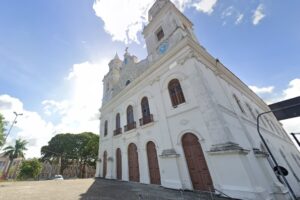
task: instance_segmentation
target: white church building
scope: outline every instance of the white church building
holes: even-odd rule
[[[193,24],[168,0],[157,0],[149,11],[149,24],[143,29],[148,55],[144,60],[138,61],[137,57],[126,51],[122,60],[117,55],[109,62],[109,71],[103,79],[104,88],[101,112],[100,139],[99,159],[97,163],[96,176],[105,178],[139,182],[149,184],[157,184],[167,188],[221,192],[234,198],[260,200],[290,199],[289,191],[275,174],[273,170],[274,165],[261,141],[257,131],[256,117],[260,113],[270,110],[266,103],[253,92],[237,77],[202,47],[193,33]],[[288,170],[287,179],[296,195],[300,197],[300,154],[273,114],[262,116],[260,129],[270,148],[280,165]]]

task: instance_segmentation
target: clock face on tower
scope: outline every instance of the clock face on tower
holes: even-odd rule
[[[166,52],[168,48],[168,42],[164,42],[160,44],[158,48],[159,53],[162,54]]]

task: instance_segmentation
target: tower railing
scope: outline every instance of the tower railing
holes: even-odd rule
[[[150,114],[146,116],[143,116],[143,117],[139,119],[140,126],[142,126],[149,123],[153,122],[153,116],[154,115]]]
[[[117,128],[112,132],[114,132],[114,136],[117,135],[122,134],[122,128]]]
[[[135,122],[128,123],[128,124],[124,126],[124,130],[125,132],[136,128],[136,122],[134,121]]]

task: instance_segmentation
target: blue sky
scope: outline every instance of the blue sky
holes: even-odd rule
[[[40,146],[45,145],[50,138],[57,133],[62,132],[98,131],[97,109],[101,106],[102,84],[103,75],[109,70],[107,64],[117,51],[122,59],[125,47],[129,46],[129,52],[136,55],[141,59],[145,58],[147,54],[141,32],[143,25],[146,24],[147,11],[155,0],[140,0],[64,0],[38,1],[34,0],[20,1],[2,0],[0,10],[0,111],[10,123],[13,119],[12,111],[23,112],[24,116],[20,117],[9,139],[11,143],[15,138],[21,137],[30,141],[28,156],[38,156]],[[268,102],[280,100],[300,95],[300,62],[298,58],[300,51],[300,28],[299,24],[300,14],[298,10],[300,2],[294,1],[248,0],[250,1],[230,0],[176,0],[175,3],[194,24],[194,29],[199,41],[213,56],[217,58],[243,81]],[[283,123],[289,131],[295,130],[298,119]]]

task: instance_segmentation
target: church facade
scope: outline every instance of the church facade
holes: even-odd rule
[[[157,0],[149,11],[149,23],[144,29],[143,33],[146,43],[148,55],[146,59],[138,61],[137,57],[126,51],[122,60],[117,55],[109,62],[109,71],[102,81],[104,85],[101,112],[100,139],[99,159],[97,163],[96,176],[105,178],[161,185],[168,188],[220,192],[235,198],[248,199],[289,199],[289,192],[280,179],[273,172],[273,164],[260,139],[256,129],[256,118],[258,114],[270,110],[266,103],[262,100],[220,62],[209,54],[199,43],[193,32],[193,24],[168,0]],[[287,169],[289,173],[286,177],[295,193],[300,197],[300,161],[299,152],[272,113],[262,116],[260,129],[279,164]]]

